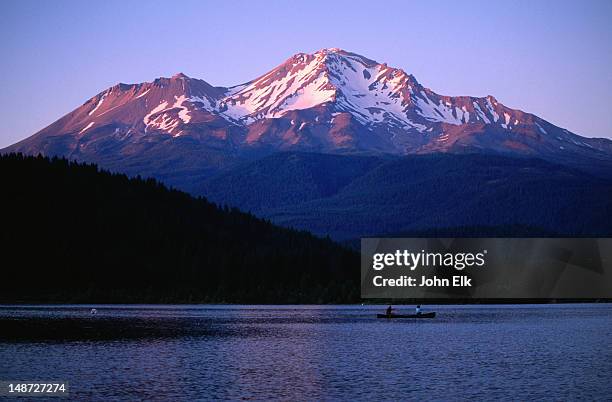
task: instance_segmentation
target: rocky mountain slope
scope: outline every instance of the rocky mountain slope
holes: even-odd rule
[[[359,55],[338,49],[324,49],[312,54],[297,53],[275,69],[247,83],[229,88],[215,87],[204,81],[180,74],[141,84],[118,84],[89,99],[84,104],[33,136],[3,150],[29,154],[58,155],[80,160],[98,163],[104,167],[132,174],[151,175],[182,187],[238,162],[281,151],[303,151],[333,153],[390,154],[398,155],[432,153],[491,153],[535,157],[603,172],[612,167],[612,140],[581,137],[529,113],[507,107],[492,97],[442,96],[423,86],[410,74]]]

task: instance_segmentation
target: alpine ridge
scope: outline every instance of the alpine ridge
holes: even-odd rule
[[[612,165],[612,141],[579,136],[529,113],[506,107],[492,96],[481,97],[440,95],[422,85],[410,74],[351,52],[331,47],[311,54],[298,53],[271,71],[247,83],[227,88],[213,86],[205,81],[181,74],[140,84],[118,84],[94,96],[78,108],[32,136],[2,151],[30,154],[56,155],[99,164],[103,167],[131,174],[150,175],[180,186],[243,161],[281,151],[298,151],[363,154],[490,153],[534,157],[587,169],[596,173],[609,172]]]

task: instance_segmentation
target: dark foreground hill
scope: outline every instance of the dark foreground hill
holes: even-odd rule
[[[0,228],[0,240],[3,262],[0,271],[0,301],[6,302],[186,302],[303,303],[354,302],[359,299],[359,262],[357,254],[328,240],[317,238],[307,233],[281,228],[234,209],[220,208],[202,199],[196,199],[182,192],[168,189],[154,180],[132,179],[98,170],[96,166],[39,157],[13,155],[0,156],[0,181],[2,188],[2,218]]]

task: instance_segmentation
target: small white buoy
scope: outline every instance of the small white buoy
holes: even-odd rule
[[[91,315],[93,315],[97,314],[97,309],[93,308],[91,310]]]

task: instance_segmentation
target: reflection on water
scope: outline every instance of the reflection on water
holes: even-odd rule
[[[22,307],[0,306],[0,380],[62,380],[70,382],[71,398],[94,399],[281,399],[442,399],[457,398],[556,399],[605,399],[611,396],[609,381],[612,376],[612,305],[552,305],[548,306],[437,306],[438,318],[431,320],[376,320],[375,315],[383,307],[343,306],[96,306],[97,315],[90,315],[91,306],[44,306]]]

